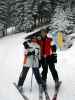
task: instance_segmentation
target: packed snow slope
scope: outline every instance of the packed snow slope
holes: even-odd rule
[[[24,40],[25,35],[26,35],[25,33],[21,33],[21,34],[14,35],[5,37],[0,39],[0,100],[23,100],[23,99],[20,95],[16,89],[13,85],[13,82],[15,82],[17,83],[20,73],[22,69],[23,63],[22,65],[23,59],[23,55],[24,49],[22,44]],[[59,76],[59,78],[62,82],[61,89],[60,87],[60,92],[59,92],[57,100],[75,100],[75,42],[74,42],[72,47],[71,48],[64,51],[57,50],[58,57],[58,61],[56,65],[56,68],[58,72]],[[25,96],[26,94],[30,99],[28,100],[33,100],[37,99],[38,100],[38,94],[39,96],[38,90],[38,86],[34,76],[33,75],[32,92],[30,92],[31,84],[31,77],[32,73],[31,69],[30,69],[27,76],[26,80],[23,87],[24,87]],[[51,74],[49,70],[48,72],[47,83],[48,92],[51,99],[52,99],[52,98],[54,91],[54,82]],[[42,70],[41,68],[40,71]]]

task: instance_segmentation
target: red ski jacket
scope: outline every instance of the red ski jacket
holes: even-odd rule
[[[41,48],[41,56],[45,57],[46,58],[48,56],[52,55],[52,45],[51,47],[52,38],[45,37],[47,38],[45,39],[39,40],[37,41]]]

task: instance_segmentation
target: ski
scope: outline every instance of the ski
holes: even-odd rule
[[[25,100],[29,100],[28,97],[23,94],[23,92],[21,92],[18,88],[16,83],[14,82],[13,84],[16,88],[20,94],[23,98]]]
[[[49,27],[50,25],[51,24],[47,24],[45,25],[44,25],[36,29],[31,32],[28,32],[26,36],[25,35],[25,39],[29,39],[35,35],[40,33],[37,33],[43,29],[45,29]]]
[[[55,89],[54,95],[52,100],[57,100],[57,98],[59,91],[60,87],[62,82],[60,80],[59,86],[56,88]]]
[[[47,92],[45,92],[45,98],[46,100],[50,100],[50,98]],[[43,93],[41,93],[39,97],[39,100],[43,100]]]
[[[39,99],[39,100],[43,100],[43,94],[40,94]]]
[[[46,100],[50,100],[50,98],[46,90],[45,95]]]
[[[41,84],[39,87],[39,100],[43,100],[43,90]]]

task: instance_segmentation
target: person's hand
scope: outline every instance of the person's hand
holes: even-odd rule
[[[55,52],[52,54],[53,58],[57,57],[57,54]]]
[[[41,40],[41,36],[37,36],[37,40]]]
[[[28,54],[28,56],[35,55],[35,51],[31,51],[33,52],[28,52],[27,56]]]
[[[35,55],[35,51],[32,51],[32,55]]]
[[[54,52],[51,56],[51,60],[49,60],[53,63],[56,63],[57,61],[57,54],[55,53]]]

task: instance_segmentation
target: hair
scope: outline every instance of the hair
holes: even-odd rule
[[[49,32],[49,28],[45,28],[47,29],[42,29],[41,31],[49,33],[47,32]]]

